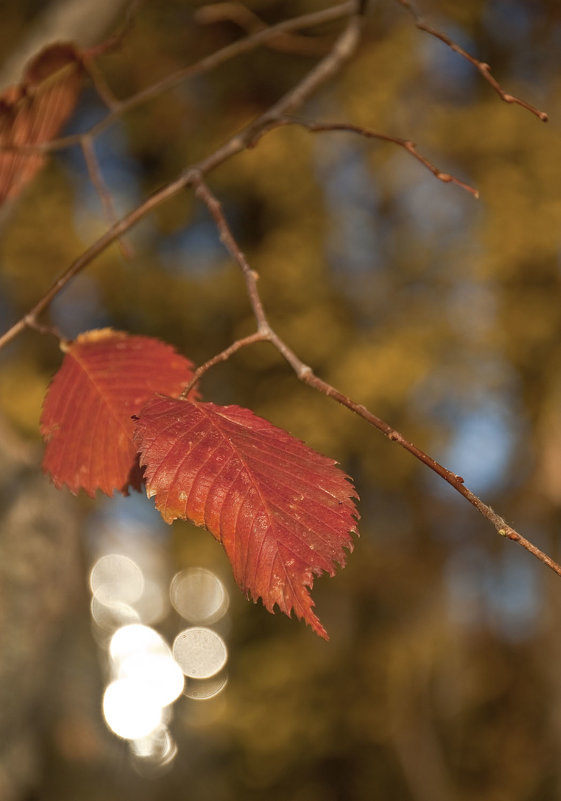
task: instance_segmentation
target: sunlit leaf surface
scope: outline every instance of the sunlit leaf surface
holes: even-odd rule
[[[46,441],[43,465],[57,487],[66,484],[74,494],[81,488],[91,495],[98,489],[109,495],[116,490],[126,493],[128,484],[139,490],[141,482],[132,435],[134,426],[131,418],[156,391],[178,395],[192,376],[190,361],[175,352],[172,347],[152,338],[128,335],[108,329],[86,332],[70,344],[62,365],[52,382],[46,396],[41,419],[41,432]]]
[[[322,637],[328,637],[314,612],[309,590],[316,576],[324,572],[333,575],[337,564],[345,564],[346,549],[352,549],[356,515],[353,485],[333,461],[317,453],[284,431],[244,408],[158,397],[148,402],[139,416],[136,435],[149,496],[155,496],[156,505],[167,523],[182,517],[207,528],[224,546],[240,588],[255,600],[260,598],[271,612],[276,604],[287,615],[292,611]]]

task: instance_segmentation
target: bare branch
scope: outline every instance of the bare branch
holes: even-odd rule
[[[530,112],[543,122],[547,122],[549,118],[546,112],[541,111],[526,101],[506,92],[492,74],[490,65],[477,59],[462,48],[445,34],[429,25],[422,18],[410,0],[395,0],[401,5],[412,15],[417,28],[440,40],[452,50],[460,55],[475,67],[484,79],[494,90],[504,102],[518,105]]]
[[[98,44],[92,46],[87,50],[86,57],[92,59],[100,55],[119,49],[135,25],[135,18],[143,0],[129,0],[122,23],[118,29],[106,39]]]
[[[179,177],[156,192],[127,215],[114,224],[63,272],[31,310],[0,337],[0,349],[18,335],[47,308],[57,294],[79,273],[112,244],[158,206],[170,199],[230,158],[250,146],[258,135],[260,130],[301,105],[333,74],[337,72],[354,51],[358,42],[360,27],[360,21],[356,16],[352,16],[328,55],[314,66],[301,82],[288,92],[268,110],[206,158],[185,170]],[[354,8],[354,4],[345,4],[346,8]],[[76,139],[79,143],[84,135]],[[91,130],[88,135],[94,136]]]
[[[354,0],[348,0],[342,4],[281,22],[275,25],[267,27],[213,53],[195,64],[178,71],[120,103],[119,113],[130,110],[172,88],[187,78],[212,70],[234,57],[250,51],[260,46],[265,45],[276,38],[294,30],[300,30],[316,26],[348,17],[356,12],[356,5]],[[101,123],[96,126],[96,134],[98,127]]]
[[[82,140],[81,145],[90,179],[100,198],[108,223],[112,224],[116,222],[117,218],[112,198],[103,179],[91,137],[86,135]],[[128,259],[132,258],[133,254],[129,245],[123,240],[119,238],[119,243],[123,256]]]
[[[113,110],[84,136],[62,138],[43,149],[55,149],[78,143],[82,145],[93,181],[106,205],[108,199],[91,144],[91,138],[108,126],[119,114],[148,100],[175,85],[185,78],[213,68],[233,57],[269,41],[280,34],[350,15],[346,26],[326,56],[308,72],[302,80],[259,117],[206,158],[193,165],[113,225],[63,272],[37,304],[0,338],[0,349],[27,327],[61,336],[38,323],[37,318],[64,286],[126,232],[157,207],[190,186],[195,188],[197,196],[204,202],[215,221],[221,240],[241,269],[257,325],[256,333],[240,339],[202,365],[185,391],[185,396],[209,368],[229,358],[241,348],[259,341],[269,341],[288,362],[302,382],[344,406],[384,434],[390,441],[395,442],[436,473],[476,508],[495,528],[500,535],[516,542],[561,576],[561,566],[526,539],[465,486],[463,478],[450,471],[405,438],[402,434],[372,412],[314,374],[270,326],[258,291],[257,275],[248,263],[228,225],[219,202],[202,178],[228,159],[255,144],[264,133],[281,125],[297,123],[286,116],[296,110],[334,74],[340,70],[357,46],[364,3],[347,2],[343,4],[262,30],[157,83],[125,101],[107,100]],[[455,183],[476,195],[476,190],[441,171],[417,152],[412,142],[351,125],[333,124],[298,123],[312,132],[329,131],[347,131],[393,143],[407,150],[441,181]],[[473,64],[505,102],[517,103],[544,120],[548,117],[523,101],[506,94],[491,75],[488,66],[469,55],[444,35],[428,26],[419,18],[409,0],[397,0],[414,15],[417,27],[438,38]]]
[[[270,326],[257,287],[257,273],[250,268],[230,229],[222,211],[221,204],[199,176],[197,182],[197,195],[207,206],[216,222],[221,241],[242,270],[250,303],[255,315],[258,327],[256,334],[234,343],[220,354],[206,362],[198,372],[197,379],[211,366],[228,358],[239,349],[256,341],[269,341],[288,362],[302,382],[349,409],[412,455],[419,461],[438,475],[474,506],[481,515],[492,524],[499,534],[519,544],[545,565],[561,576],[561,566],[518,532],[474,493],[466,487],[463,478],[448,469],[407,439],[389,424],[371,412],[363,405],[356,402],[337,389],[314,374],[310,366],[306,365]],[[184,393],[184,397],[192,387],[192,382]]]
[[[233,259],[237,262],[243,273],[252,309],[256,319],[259,333],[266,333],[269,328],[257,287],[257,274],[251,270],[245,256],[238,246],[222,212],[221,205],[203,181],[202,176],[198,176],[194,181],[195,193],[204,202],[215,221],[219,234],[220,239]]]
[[[248,34],[254,34],[268,28],[255,12],[238,2],[217,2],[202,7],[196,11],[195,16],[196,21],[206,24],[228,21],[235,23]],[[324,55],[330,46],[331,40],[281,32],[266,44],[270,49],[282,52],[305,55]]]
[[[175,195],[190,183],[193,177],[189,172],[150,197],[146,201],[113,225],[85,251],[58,277],[45,294],[33,307],[33,308],[0,337],[0,349],[22,332],[27,327],[32,327],[38,316],[45,310],[60,291],[78,274],[110,246],[148,214],[159,205]]]
[[[376,139],[394,144],[404,149],[425,167],[439,180],[445,183],[453,183],[471,194],[478,200],[480,191],[450,174],[442,171],[418,151],[415,144],[411,140],[376,132],[371,129],[356,125],[344,123],[322,123],[308,122],[294,118],[287,117],[269,125],[266,130],[262,130],[259,135],[252,143],[253,146],[266,134],[275,128],[288,125],[297,125],[313,133],[330,132],[351,132],[370,139]]]
[[[338,20],[352,15],[356,7],[354,0],[349,0],[339,5],[284,21],[259,31],[213,53],[197,62],[166,77],[124,100],[118,100],[102,88],[102,98],[111,109],[108,114],[84,133],[94,138],[108,128],[125,113],[147,102],[173,88],[185,80],[210,71],[237,56],[255,49],[293,30],[300,30]],[[58,151],[72,146],[79,145],[84,134],[75,134],[53,140],[40,146],[39,150],[43,152]],[[91,75],[95,75],[91,59],[86,61],[86,66]],[[324,58],[329,60],[332,49]],[[31,148],[22,148],[25,152]],[[13,150],[13,145],[6,149]]]
[[[49,335],[53,336],[61,343],[66,341],[58,329],[54,326],[48,326],[39,323],[33,318],[26,321],[28,326],[29,327],[37,331],[43,335]]]
[[[262,333],[258,331],[257,332],[237,340],[228,347],[207,361],[194,371],[192,379],[180,395],[181,398],[187,398],[191,391],[197,384],[204,374],[212,367],[222,362],[227,361],[230,357],[243,348],[255,343],[268,340],[268,331]]]
[[[96,93],[109,110],[117,112],[119,105],[118,99],[114,96],[103,75],[97,65],[91,51],[81,53],[82,60],[82,64],[88,75],[95,89]],[[88,133],[81,135],[88,136]]]

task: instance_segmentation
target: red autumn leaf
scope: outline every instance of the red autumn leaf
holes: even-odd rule
[[[223,544],[240,588],[255,600],[261,598],[270,612],[276,603],[282,612],[304,619],[316,633],[327,639],[327,634],[313,611],[314,605],[309,593],[315,577],[323,572],[333,575],[337,564],[345,565],[346,549],[352,550],[356,515],[353,485],[332,459],[320,455],[286,432],[244,408],[157,397],[148,402],[139,415],[136,434],[148,495],[155,496],[156,505],[167,523],[181,517],[205,527]]]
[[[46,441],[43,466],[59,489],[65,483],[74,494],[82,488],[93,497],[97,488],[110,496],[115,489],[126,495],[128,484],[140,490],[142,481],[133,440],[134,424],[131,418],[157,390],[177,396],[192,377],[191,363],[168,345],[153,338],[134,336],[108,329],[84,333],[69,345],[62,365],[53,380],[46,395],[41,418],[41,432]]]
[[[10,197],[16,195],[44,163],[44,156],[39,153],[28,153],[8,149],[15,146],[35,146],[48,142],[54,138],[72,113],[81,89],[84,71],[79,52],[72,43],[56,43],[43,49],[28,63],[21,83],[6,90],[0,97],[0,204]]]

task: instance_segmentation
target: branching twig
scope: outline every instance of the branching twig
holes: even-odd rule
[[[26,321],[28,326],[43,335],[49,335],[53,336],[61,343],[66,341],[59,330],[54,326],[50,326],[41,324],[34,319],[30,319]]]
[[[255,145],[260,138],[275,128],[288,125],[297,125],[313,133],[326,132],[351,132],[370,139],[376,139],[394,144],[404,149],[425,167],[439,180],[445,183],[452,183],[472,194],[475,198],[479,198],[479,191],[465,182],[448,173],[442,171],[418,151],[415,144],[411,140],[376,132],[371,129],[356,125],[344,123],[318,123],[305,121],[294,118],[287,117],[270,124],[266,130],[262,130],[259,135],[250,145]]]
[[[352,16],[356,6],[354,0],[348,0],[342,4],[281,22],[275,25],[268,27],[216,51],[192,65],[171,74],[124,100],[120,101],[114,98],[102,98],[112,109],[105,117],[84,133],[94,138],[108,128],[125,113],[147,102],[173,88],[185,80],[213,70],[233,58],[267,44],[275,38],[293,30],[301,30]],[[37,147],[21,147],[22,152],[51,152],[65,149],[72,146],[80,145],[83,134],[75,134],[52,140]],[[15,150],[15,146],[11,145],[2,149]],[[325,58],[330,59],[332,49]]]
[[[548,121],[548,114],[538,109],[526,101],[505,91],[497,80],[492,76],[490,65],[479,60],[466,51],[444,33],[427,24],[418,12],[411,0],[395,0],[401,5],[412,15],[417,28],[440,40],[452,50],[460,55],[475,67],[484,79],[488,83],[504,102],[511,104],[517,104],[531,113],[544,122]]]
[[[236,24],[248,34],[253,34],[267,29],[268,27],[255,12],[238,2],[216,2],[202,7],[196,11],[195,16],[196,21],[206,24],[226,21],[230,21]],[[279,33],[276,37],[267,42],[267,46],[271,49],[287,53],[310,55],[324,55],[330,46],[331,41],[296,34],[284,33]]]
[[[189,186],[194,186],[198,197],[205,203],[216,223],[222,242],[242,270],[249,298],[257,324],[257,332],[235,342],[201,366],[184,392],[185,396],[209,368],[229,358],[241,348],[259,341],[269,341],[292,367],[301,381],[346,407],[395,442],[436,473],[466,499],[494,526],[498,533],[520,544],[542,562],[561,576],[561,567],[509,525],[465,485],[462,477],[450,471],[420,449],[387,423],[314,374],[270,326],[257,288],[257,275],[248,264],[228,225],[219,203],[202,178],[225,161],[256,143],[263,133],[287,122],[287,115],[294,111],[340,68],[353,52],[358,41],[362,3],[358,0],[340,5],[268,28],[218,51],[200,62],[167,78],[126,100],[113,102],[113,110],[86,134],[59,140],[42,149],[55,149],[78,143],[82,145],[86,158],[93,153],[86,142],[110,124],[118,115],[175,85],[186,77],[212,68],[232,57],[267,42],[278,34],[351,15],[346,26],[327,55],[291,90],[262,115],[206,158],[188,168],[174,181],[165,186],[112,226],[61,274],[34,307],[0,338],[0,349],[27,327],[61,335],[37,323],[38,316],[68,282],[151,211]],[[440,180],[456,183],[475,194],[475,190],[439,170],[417,152],[412,142],[349,125],[323,125],[311,123],[304,126],[314,133],[323,130],[346,130],[391,142],[406,149]],[[416,14],[409,0],[397,0],[415,16],[417,26],[440,39],[475,65],[504,101],[521,105],[545,121],[548,116],[516,98],[506,94],[491,75],[488,66],[470,56],[444,35],[424,24]],[[97,178],[97,169],[90,169],[90,173]]]
[[[98,67],[91,51],[82,54],[82,64],[88,75],[98,96],[110,111],[119,114],[119,100],[116,98]]]
[[[225,220],[220,203],[211,192],[201,176],[197,176],[194,182],[196,196],[203,200],[215,221],[219,234],[220,240],[233,258],[237,262],[243,273],[252,310],[256,320],[259,334],[266,334],[270,330],[257,288],[257,274],[250,268],[245,256],[238,246],[230,229]]]
[[[257,333],[235,343],[199,368],[196,375],[197,382],[206,370],[229,357],[239,349],[256,341],[269,341],[288,362],[302,382],[344,406],[381,432],[391,441],[395,442],[438,475],[474,506],[495,528],[500,535],[518,543],[561,577],[561,566],[519,533],[489,506],[465,486],[463,478],[448,469],[419,448],[386,422],[372,413],[363,405],[356,402],[337,389],[314,374],[310,366],[306,365],[270,326],[257,287],[257,273],[250,268],[228,224],[219,202],[200,176],[196,178],[196,194],[205,203],[216,223],[220,239],[242,270],[250,303],[258,325]],[[185,392],[185,396],[193,384],[193,380]]]
[[[97,159],[92,139],[89,135],[85,135],[82,140],[81,145],[90,179],[99,196],[107,220],[110,225],[116,222],[117,217],[111,196],[105,184]],[[119,243],[123,256],[128,259],[132,258],[133,254],[131,248],[123,239],[119,239]]]
[[[119,115],[136,107],[146,102],[181,83],[185,79],[214,69],[234,57],[250,51],[261,45],[266,44],[273,39],[292,30],[299,30],[347,17],[355,12],[355,4],[354,0],[349,1],[320,11],[305,15],[270,26],[213,53],[195,64],[178,71],[119,103],[113,114]],[[94,127],[91,132],[95,135],[113,122],[113,115],[109,115]]]
[[[194,371],[192,379],[179,396],[184,399],[187,398],[191,391],[197,384],[202,376],[212,367],[222,362],[227,361],[230,357],[243,348],[256,343],[268,340],[268,331],[262,332],[257,331],[255,333],[239,339],[234,342],[230,346],[214,356]]]
[[[124,19],[118,30],[101,43],[88,49],[88,56],[94,58],[100,55],[119,49],[133,28],[135,23],[135,17],[141,4],[142,0],[130,0],[130,1],[125,13]]]
[[[335,42],[329,54],[311,69],[301,82],[288,92],[268,110],[205,159],[191,166],[176,179],[165,186],[113,225],[63,272],[31,310],[0,337],[0,349],[17,336],[48,307],[56,295],[78,274],[114,242],[157,207],[197,181],[200,176],[210,172],[225,161],[244,150],[258,135],[259,131],[297,108],[323,84],[352,54],[358,42],[360,21],[354,14]],[[345,8],[354,8],[354,3],[348,3]],[[338,6],[339,11],[343,6]]]

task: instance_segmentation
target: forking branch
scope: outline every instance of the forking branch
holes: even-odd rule
[[[55,140],[37,149],[54,151],[80,142],[89,164],[90,174],[110,214],[111,209],[91,147],[91,141],[120,115],[170,88],[186,78],[212,68],[232,57],[269,41],[280,34],[344,17],[349,19],[329,51],[294,87],[251,123],[202,160],[188,167],[175,179],[156,192],[124,217],[117,221],[64,271],[32,309],[0,337],[0,349],[27,328],[43,331],[37,319],[63,288],[112,244],[155,209],[191,186],[214,219],[220,238],[231,256],[242,269],[249,299],[257,325],[257,331],[231,344],[200,367],[184,393],[184,397],[209,368],[229,358],[240,349],[260,341],[269,341],[288,362],[302,382],[340,403],[402,447],[437,474],[475,507],[495,528],[500,535],[517,542],[560,576],[561,566],[521,535],[477,496],[466,487],[462,478],[442,465],[405,438],[401,433],[363,406],[317,376],[278,335],[270,326],[257,286],[257,276],[245,258],[230,229],[219,202],[205,181],[205,177],[226,161],[248,148],[256,146],[261,138],[274,129],[289,124],[296,124],[314,133],[345,131],[397,144],[422,163],[438,180],[456,184],[477,196],[477,190],[447,173],[443,173],[419,153],[411,141],[345,123],[302,122],[291,117],[325,82],[338,73],[357,48],[361,27],[360,4],[347,3],[316,13],[261,30],[144,90],[124,101],[111,101],[108,116],[84,134]],[[505,102],[517,103],[544,121],[548,117],[529,104],[506,93],[490,75],[488,65],[478,62],[441,34],[415,17],[417,26],[440,39],[474,64]],[[397,0],[413,14],[413,6],[405,0]]]
[[[385,435],[389,440],[396,443],[437,474],[475,507],[485,519],[489,521],[500,535],[518,543],[540,561],[561,576],[561,566],[516,530],[466,486],[462,477],[448,469],[407,439],[397,430],[371,412],[363,405],[356,402],[315,374],[310,366],[306,365],[271,327],[260,297],[257,284],[257,273],[250,267],[229,226],[219,202],[200,175],[195,181],[196,195],[204,202],[216,224],[220,239],[243,273],[249,299],[257,324],[257,332],[235,342],[227,349],[210,360],[197,370],[191,382],[184,392],[184,397],[209,368],[229,358],[241,348],[262,341],[269,341],[291,366],[302,382],[347,408]]]
[[[157,207],[175,196],[191,184],[199,175],[209,173],[224,162],[249,147],[263,129],[297,109],[351,57],[358,43],[361,21],[357,14],[352,13],[329,53],[313,67],[297,85],[243,130],[233,136],[223,145],[204,159],[184,170],[176,179],[157,191],[141,204],[115,223],[68,267],[58,277],[49,289],[33,308],[0,337],[0,348],[4,347],[27,327],[31,327],[38,317],[66,285],[112,244]],[[64,147],[80,143],[84,134],[59,140],[59,144]],[[85,134],[91,137],[100,132],[100,123]],[[263,31],[251,37],[253,44],[268,31]],[[344,4],[347,15],[354,9],[354,4]],[[161,91],[164,82],[160,82],[157,91]],[[109,114],[104,121],[111,119]]]

